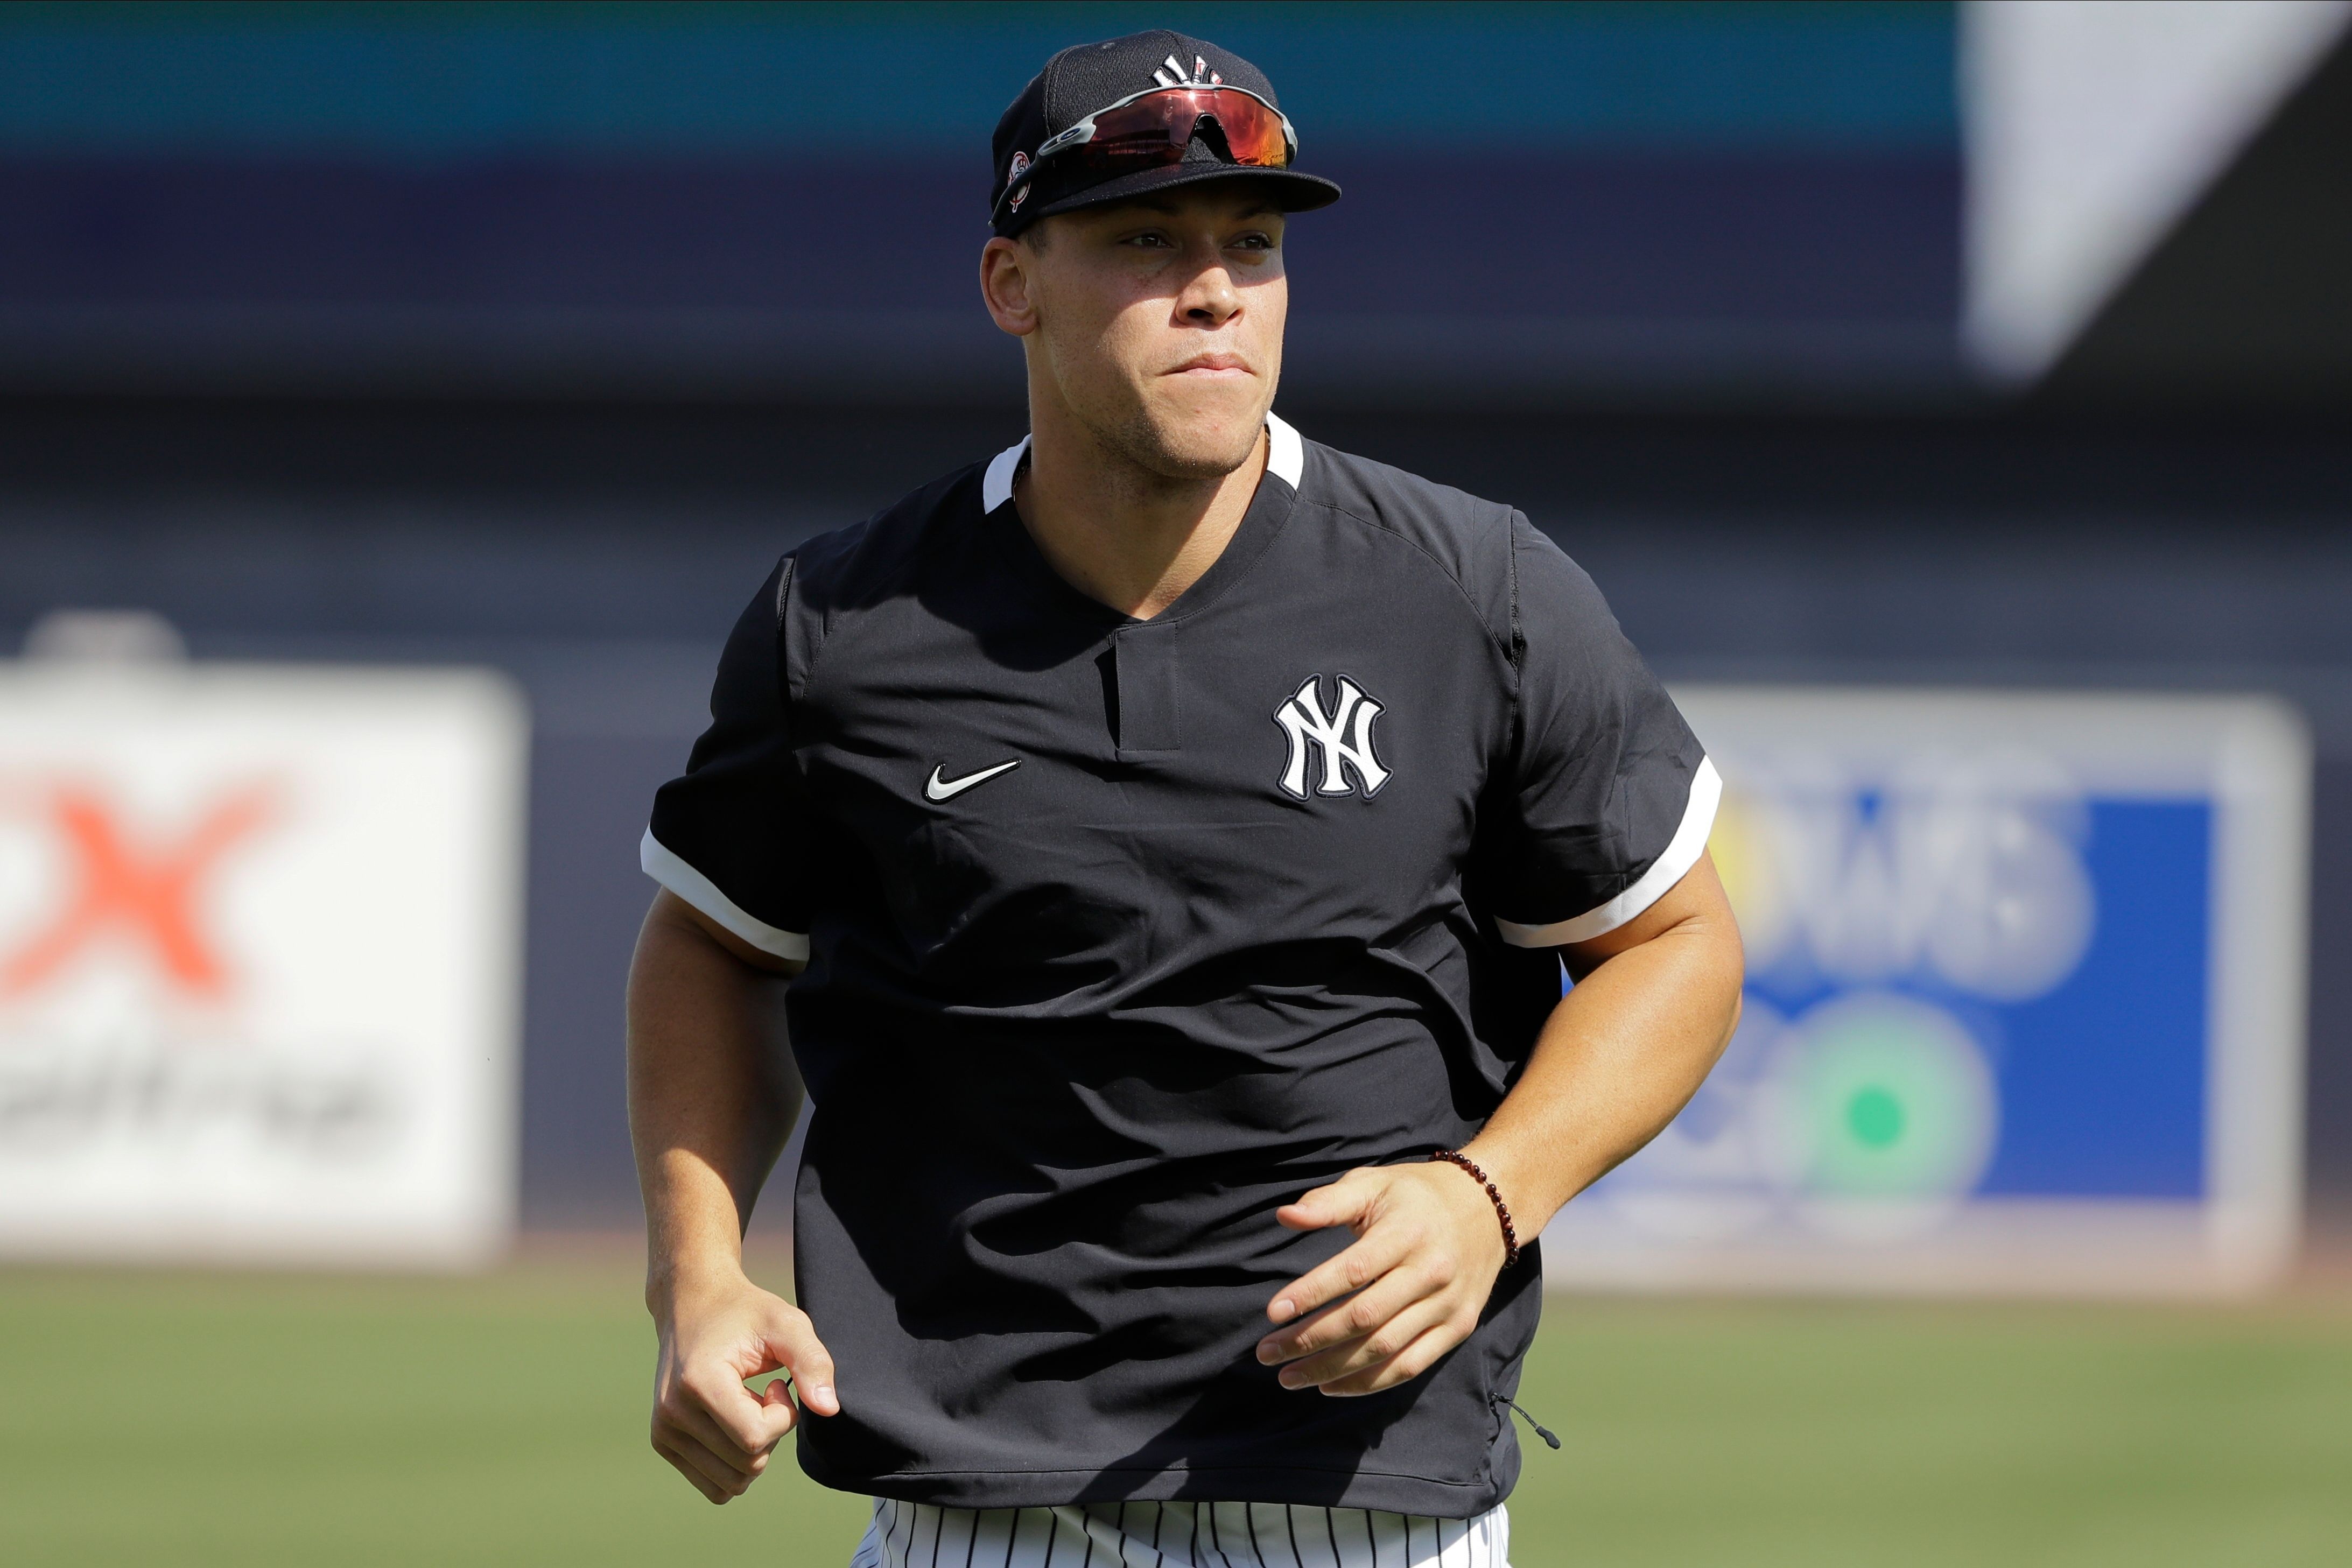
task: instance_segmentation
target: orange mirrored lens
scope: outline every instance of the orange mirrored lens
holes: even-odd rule
[[[1253,167],[1285,168],[1291,157],[1279,114],[1246,93],[1214,88],[1186,89],[1153,93],[1096,117],[1094,139],[1069,150],[1066,156],[1082,164],[1108,172],[1179,162],[1203,120],[1213,122],[1234,163]]]

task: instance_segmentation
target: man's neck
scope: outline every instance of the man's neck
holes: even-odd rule
[[[1267,436],[1262,428],[1250,458],[1231,473],[1218,477],[1174,479],[1150,471],[1107,447],[1074,421],[1036,420],[1028,462],[1013,490],[1020,518],[1054,570],[1081,592],[1128,615],[1149,620],[1168,608],[1212,567],[1231,540],[1254,497],[1266,462]]]

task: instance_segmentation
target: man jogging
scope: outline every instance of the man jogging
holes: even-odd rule
[[[641,936],[630,987],[630,1097],[650,1230],[649,1303],[660,1334],[653,1444],[715,1503],[741,1493],[792,1428],[810,1476],[877,1499],[858,1565],[1502,1565],[1518,1450],[1508,1412],[1541,1301],[1536,1235],[1559,1206],[1649,1139],[1689,1097],[1729,1036],[1738,1006],[1739,940],[1704,847],[1720,786],[1698,746],[1582,572],[1517,512],[1310,443],[1273,415],[1287,299],[1282,246],[1286,214],[1328,204],[1338,188],[1292,167],[1297,139],[1257,69],[1208,43],[1159,31],[1057,54],[997,128],[982,296],[1027,357],[1030,438],[783,559],[734,628],[687,773],[659,791],[642,857],[661,887]],[[787,978],[790,1054],[814,1103],[795,1191],[796,1308],[745,1278],[740,1229],[799,1107],[774,1032],[773,990]],[[1444,289],[1442,249],[1404,287]]]

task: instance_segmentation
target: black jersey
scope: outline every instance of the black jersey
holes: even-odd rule
[[[1345,1246],[1349,1233],[1285,1231],[1275,1209],[1357,1166],[1416,1159],[1470,1139],[1506,1092],[1561,987],[1554,946],[1603,934],[1645,909],[1698,860],[1719,788],[1700,747],[1583,572],[1515,511],[1312,444],[1273,421],[1267,475],[1220,559],[1163,614],[1139,622],[1087,598],[1050,570],[1009,501],[1023,447],[928,486],[864,523],[810,541],[780,563],[733,631],[687,773],[660,790],[642,853],[653,876],[747,941],[809,965],[788,993],[790,1036],[814,1105],[794,1207],[798,1294],[837,1363],[841,1414],[803,1425],[801,1462],[821,1483],[922,1502],[1001,1508],[1139,1498],[1331,1504],[1466,1519],[1507,1493],[1519,1458],[1505,1410],[1540,1308],[1537,1249],[1499,1280],[1477,1332],[1418,1379],[1367,1398],[1286,1390],[1253,1354],[1275,1290]]]

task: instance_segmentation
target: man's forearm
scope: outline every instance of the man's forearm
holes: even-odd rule
[[[1467,1150],[1489,1172],[1511,1206],[1522,1242],[1530,1240],[1559,1207],[1651,1140],[1688,1101],[1727,1044],[1738,1018],[1743,964],[1737,928],[1710,862],[1703,859],[1653,914],[1657,929],[1617,945],[1617,951],[1580,955],[1594,963],[1552,1012],[1520,1080]]]
[[[740,1268],[740,1234],[755,1197],[784,1144],[798,1109],[801,1091],[781,1038],[780,976],[762,972],[728,950],[673,896],[664,893],[646,917],[632,967],[628,995],[628,1088],[631,1128],[648,1223],[648,1294],[665,1293],[684,1276]]]
[[[715,1504],[740,1494],[762,1470],[803,1407],[823,1416],[839,1412],[833,1364],[804,1313],[748,1281],[742,1273],[741,1230],[756,1195],[787,1138],[800,1102],[800,1082],[782,1047],[780,963],[718,926],[665,890],[648,913],[632,967],[628,1000],[628,1082],[631,1124],[649,1226],[647,1301],[658,1339],[651,1438],[653,1447]],[[792,1378],[772,1380],[755,1396],[745,1380],[781,1368]]]

